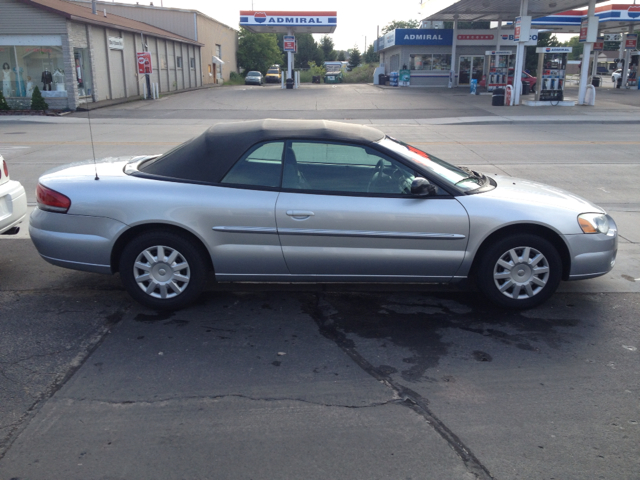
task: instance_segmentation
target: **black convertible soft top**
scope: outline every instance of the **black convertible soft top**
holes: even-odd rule
[[[215,125],[203,133],[155,159],[142,164],[138,170],[145,176],[159,176],[168,179],[210,183],[218,183],[235,162],[254,145],[265,141],[297,139],[346,142],[367,145],[380,140],[385,136],[381,131],[367,126],[320,120],[287,120],[268,119]]]

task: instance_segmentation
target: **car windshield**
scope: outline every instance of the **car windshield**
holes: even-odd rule
[[[260,76],[261,74],[260,72],[252,71],[251,71],[246,75],[249,76]]]
[[[400,155],[404,158],[416,164],[437,176],[445,182],[464,191],[469,191],[478,189],[486,183],[486,177],[465,167],[458,167],[450,164],[436,157],[398,140],[387,136],[379,142],[380,145]]]
[[[277,74],[280,72],[276,69],[269,69],[267,73],[270,74]]]

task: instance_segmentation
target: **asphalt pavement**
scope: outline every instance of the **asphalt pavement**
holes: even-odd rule
[[[369,124],[447,160],[489,172],[533,179],[571,190],[607,208],[621,228],[620,252],[615,270],[600,279],[565,283],[545,305],[522,313],[496,310],[471,291],[438,286],[397,286],[211,284],[194,306],[173,314],[159,314],[134,304],[116,277],[59,269],[40,260],[25,231],[13,238],[0,236],[0,479],[197,479],[391,478],[434,479],[635,479],[640,471],[640,376],[638,318],[640,311],[640,198],[637,187],[639,91],[600,89],[596,107],[490,107],[490,98],[446,89],[392,89],[361,85],[318,86],[284,91],[271,87],[225,87],[169,96],[157,102],[138,102],[91,111],[94,144],[90,141],[86,112],[59,117],[0,117],[0,153],[8,160],[12,176],[26,185],[33,209],[36,178],[47,169],[64,163],[98,157],[162,152],[203,131],[210,123],[272,117],[338,119]]]

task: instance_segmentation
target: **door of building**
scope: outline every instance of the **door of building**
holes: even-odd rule
[[[484,56],[474,56],[468,55],[466,56],[462,55],[459,57],[458,78],[458,85],[469,85],[471,79],[475,79],[479,82],[482,78],[484,66]]]

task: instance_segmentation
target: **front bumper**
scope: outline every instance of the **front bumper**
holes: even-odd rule
[[[618,230],[615,221],[608,214],[609,230],[607,234],[587,234],[565,235],[572,256],[571,263],[571,268],[568,280],[577,280],[597,277],[606,274],[612,269],[615,264],[617,254],[618,242]]]
[[[10,180],[0,186],[0,234],[5,232],[20,224],[26,216],[27,208],[27,199],[25,189],[18,181]]]
[[[111,262],[111,254],[115,241],[128,226],[111,218],[45,212],[37,208],[31,213],[29,230],[31,239],[39,253],[47,262],[59,266],[72,269],[91,272],[108,274],[112,273]]]

